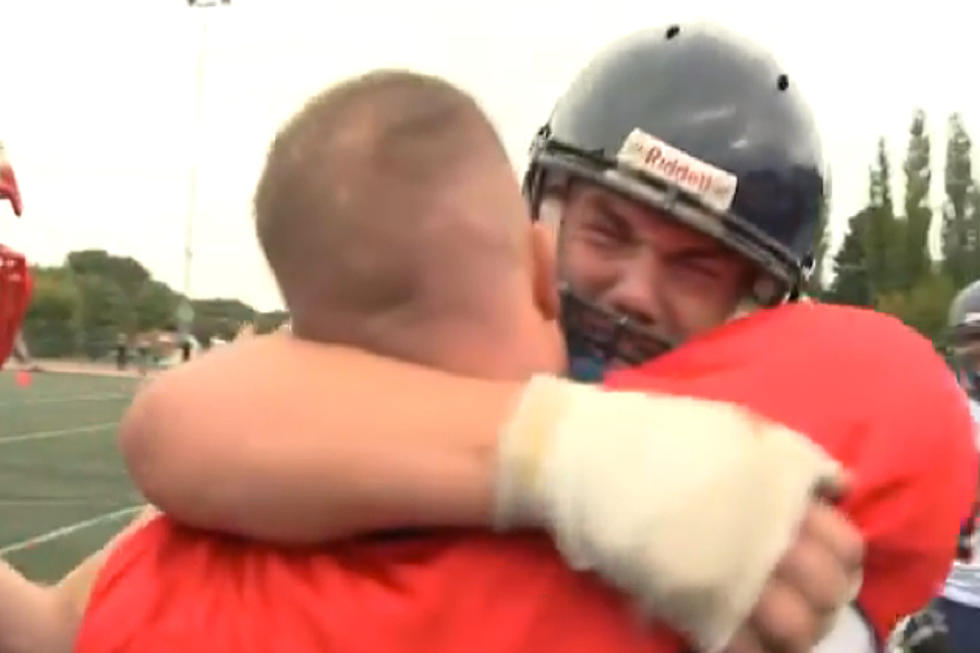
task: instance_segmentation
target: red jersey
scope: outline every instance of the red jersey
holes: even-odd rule
[[[870,310],[803,302],[759,313],[681,347],[641,368],[617,373],[608,380],[609,387],[666,392],[736,402],[807,435],[848,468],[854,483],[842,507],[866,538],[865,577],[857,604],[881,638],[885,638],[898,619],[920,608],[938,593],[955,557],[958,527],[969,513],[975,490],[978,465],[967,398],[932,345],[896,319]]]
[[[380,653],[385,651],[431,653],[537,653],[541,651],[615,651],[621,653],[650,653],[673,651],[680,640],[664,629],[655,634],[631,615],[622,598],[605,588],[593,577],[568,571],[547,539],[537,536],[496,537],[490,534],[455,533],[356,540],[315,550],[288,550],[227,537],[201,534],[160,516],[125,539],[109,558],[95,585],[75,649],[77,653],[299,653],[307,652]]]
[[[446,534],[391,540],[361,540],[312,550],[292,551],[189,531],[161,517],[125,540],[111,556],[96,583],[78,640],[77,653],[165,652],[256,653],[268,651],[423,652],[591,653],[595,651],[679,653],[684,643],[664,628],[640,626],[627,604],[591,576],[568,571],[550,544],[540,537]],[[901,615],[914,611],[936,594],[953,560],[958,526],[969,510],[977,468],[970,418],[963,393],[929,344],[892,319],[871,312],[802,303],[758,313],[720,329],[638,369],[614,374],[610,387],[652,390],[739,402],[808,434],[852,470],[855,482],[844,508],[867,537],[867,558],[859,605],[882,639]]]

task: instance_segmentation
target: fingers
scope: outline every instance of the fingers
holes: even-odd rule
[[[864,548],[860,533],[836,510],[823,502],[815,502],[808,511],[797,538],[782,559],[773,575],[768,581],[749,620],[733,641],[727,653],[807,653],[829,629],[838,610],[847,600],[860,575]]]
[[[759,638],[752,628],[745,626],[738,631],[729,646],[725,649],[725,653],[770,653],[763,646]]]
[[[853,574],[831,549],[818,543],[811,538],[807,538],[797,541],[780,561],[775,574],[776,578],[794,590],[817,614],[824,614],[836,611],[842,603],[847,601],[849,592],[853,584]]]
[[[772,579],[764,591],[757,606],[748,623],[757,643],[768,653],[808,653],[820,636],[827,613],[816,611],[802,595],[791,586],[778,579]]]
[[[801,528],[797,543],[811,538],[824,547],[836,557],[842,567],[850,574],[858,573],[862,566],[864,555],[864,544],[860,533],[845,517],[840,511],[822,502],[815,502],[808,511]]]

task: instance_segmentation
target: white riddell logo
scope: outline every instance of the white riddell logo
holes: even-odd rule
[[[737,176],[715,167],[674,147],[639,129],[634,129],[626,138],[617,156],[617,162],[621,165],[673,185],[695,197],[715,211],[724,212],[730,208],[737,188]]]

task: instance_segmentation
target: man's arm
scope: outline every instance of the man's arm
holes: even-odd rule
[[[813,503],[816,488],[839,477],[839,467],[804,437],[730,404],[687,398],[609,391],[544,376],[517,386],[462,378],[350,351],[272,335],[219,351],[163,377],[136,401],[123,427],[123,446],[130,468],[144,493],[164,511],[192,524],[282,541],[314,541],[389,527],[451,525],[544,528],[551,532],[567,562],[575,568],[593,570],[712,652],[729,639],[758,599],[748,637],[765,637],[782,650],[806,650],[824,610],[839,603],[860,560],[860,537],[834,510]],[[704,537],[713,530],[745,545],[736,552],[723,537]],[[744,511],[761,496],[771,497],[764,510]],[[670,505],[702,505],[699,511],[679,513]],[[766,580],[785,548],[791,548],[772,579]]]
[[[58,653],[70,651],[74,631],[67,628],[61,610],[63,606],[50,589],[33,583],[4,561],[0,561],[0,653]]]
[[[85,612],[90,594],[100,571],[111,553],[123,539],[161,513],[152,506],[146,506],[134,519],[97,551],[84,560],[67,574],[50,589],[67,613],[80,619]]]
[[[197,526],[286,543],[309,543],[397,526],[485,526],[490,524],[493,500],[492,484],[500,424],[512,410],[523,384],[484,381],[452,375],[351,350],[306,342],[283,333],[238,342],[162,375],[137,397],[121,425],[121,445],[133,480],[151,502],[180,521]]]
[[[149,506],[104,546],[84,560],[54,586],[44,586],[30,581],[4,561],[0,560],[0,653],[67,653],[72,650],[76,634],[85,611],[89,595],[97,577],[108,556],[122,538],[141,526],[158,513]]]

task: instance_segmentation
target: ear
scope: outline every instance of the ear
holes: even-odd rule
[[[557,241],[555,226],[536,221],[531,227],[532,253],[533,260],[532,271],[533,294],[536,306],[546,320],[554,321],[558,319],[559,309],[559,301],[557,288],[556,269],[557,265],[556,256]]]

